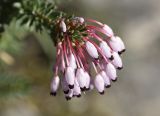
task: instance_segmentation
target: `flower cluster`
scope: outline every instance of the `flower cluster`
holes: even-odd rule
[[[92,19],[85,19],[81,17],[73,17],[68,19],[62,18],[57,24],[57,29],[58,37],[56,47],[57,47],[56,56],[56,63],[53,70],[54,71],[54,75],[52,79],[51,86],[51,95],[55,96],[58,89],[60,85],[61,85],[65,95],[66,99],[69,100],[73,97],[80,97],[83,92],[96,88],[100,94],[104,94],[105,88],[109,88],[111,85],[111,81],[116,81],[117,79],[116,69],[123,69],[122,61],[120,55],[125,51],[125,47],[123,42],[119,36],[115,36],[111,28],[107,25]]]

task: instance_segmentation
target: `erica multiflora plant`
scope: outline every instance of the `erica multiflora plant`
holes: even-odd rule
[[[83,92],[92,90],[95,87],[100,94],[104,94],[105,88],[109,88],[111,85],[111,81],[116,81],[118,76],[117,77],[116,69],[121,70],[123,66],[120,54],[121,55],[125,51],[125,47],[123,42],[121,38],[115,34],[109,26],[105,24],[95,20],[88,18],[74,16],[74,15],[70,16],[65,13],[58,11],[53,3],[48,2],[43,0],[37,0],[37,2],[29,0],[21,3],[15,3],[15,5],[19,10],[19,18],[21,19],[21,23],[27,25],[34,30],[41,32],[41,31],[46,30],[48,31],[56,49],[56,62],[53,67],[53,77],[51,83],[51,92],[50,94],[55,96],[60,85],[64,92],[66,100],[70,100],[73,96],[80,97]]]
[[[59,32],[62,36],[56,40],[58,40],[56,47],[57,47],[56,62],[53,70],[54,76],[52,80],[51,89],[51,94],[55,96],[61,79],[61,84],[67,100],[72,98],[74,96],[80,97],[82,92],[90,90],[94,87],[97,89],[100,94],[104,94],[104,89],[111,86],[111,80],[116,82],[117,78],[116,69],[123,69],[122,61],[120,55],[125,51],[125,47],[123,42],[120,37],[114,35],[113,31],[110,27],[95,20],[91,19],[85,19],[81,17],[73,17],[69,19],[65,18],[61,19],[58,25],[59,27]],[[58,76],[61,74],[61,77]]]

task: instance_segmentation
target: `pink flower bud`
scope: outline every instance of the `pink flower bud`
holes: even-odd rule
[[[85,88],[86,82],[86,77],[84,73],[84,70],[82,68],[78,68],[76,73],[76,77],[78,82],[81,89],[82,90],[86,89]]]
[[[106,31],[106,35],[110,37],[114,35],[113,31],[108,25],[104,24],[103,29]]]
[[[69,99],[70,101],[73,96],[73,89],[70,89],[68,94],[65,94],[66,100],[68,101]]]
[[[86,78],[86,83],[85,87],[86,85],[86,90],[89,90],[90,86],[90,77],[88,73],[88,72],[85,71],[84,73]]]
[[[111,49],[110,48],[105,41],[103,41],[100,43],[100,47],[102,51],[107,58],[111,58]]]
[[[96,48],[91,42],[87,41],[86,44],[86,49],[89,55],[94,58],[97,59],[98,57],[98,52]]]
[[[94,80],[94,82],[95,86],[100,94],[104,94],[104,82],[103,77],[99,74],[97,74]]]
[[[62,20],[60,23],[60,27],[62,31],[62,32],[66,32],[67,28],[65,22]]]
[[[117,77],[116,70],[114,66],[110,63],[109,62],[106,66],[105,70],[107,75],[107,77],[108,75],[110,79],[114,81],[116,81]]]
[[[113,51],[118,52],[116,53],[121,52],[121,46],[116,38],[114,36],[110,38],[109,43]]]
[[[107,75],[105,71],[101,71],[100,73],[103,78],[105,85],[106,88],[110,87],[111,83],[110,84],[110,79]]]
[[[63,73],[65,70],[65,63],[64,59],[61,59],[60,69]]]
[[[116,68],[121,69],[123,68],[122,62],[121,58],[118,53],[114,52],[112,53],[114,54],[112,54],[114,58],[112,61],[112,63]]]
[[[71,52],[69,59],[69,66],[73,68],[74,69],[78,68],[77,67],[75,58],[73,54]]]
[[[116,38],[119,43],[121,47],[121,51],[119,52],[124,52],[125,51],[125,47],[124,43],[120,37],[116,36]]]
[[[52,80],[51,85],[51,94],[55,96],[56,94],[56,92],[59,86],[60,80],[59,76],[55,76]]]
[[[67,94],[69,93],[69,89],[68,84],[66,81],[66,78],[62,78],[62,79],[61,83],[62,87],[64,93]]]
[[[78,18],[80,22],[80,23],[84,23],[84,18],[82,17],[78,17]]]
[[[65,75],[66,81],[67,82],[70,89],[73,89],[74,87],[74,82],[75,76],[74,69],[71,67],[67,67],[65,71]]]
[[[76,97],[81,97],[81,90],[79,86],[79,84],[76,78],[75,77],[75,81],[74,86],[75,84],[73,91],[73,95],[78,96]]]

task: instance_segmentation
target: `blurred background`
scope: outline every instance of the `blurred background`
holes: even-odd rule
[[[61,0],[60,9],[70,14],[74,13],[76,16],[80,16],[88,18],[92,18],[110,25],[117,35],[121,36],[125,43],[127,50],[123,55],[124,70],[118,72],[119,77],[117,82],[112,84],[111,88],[106,90],[105,95],[101,96],[95,91],[89,92],[79,99],[73,99],[68,102],[65,99],[61,90],[56,97],[49,96],[50,88],[50,83],[52,75],[52,66],[55,61],[55,48],[45,31],[40,35],[36,33],[31,33],[26,31],[25,27],[20,27],[18,23],[14,20],[7,26],[5,24],[5,32],[1,35],[0,44],[0,116],[75,116],[151,116],[160,116],[160,109],[159,111],[160,103],[160,51],[159,53],[160,45],[160,0],[68,0],[70,1]],[[5,19],[4,15],[1,19]],[[2,11],[4,10],[0,7]]]

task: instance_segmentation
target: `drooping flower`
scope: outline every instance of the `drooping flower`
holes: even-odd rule
[[[98,57],[98,52],[96,48],[91,42],[87,41],[85,42],[86,44],[86,49],[89,55],[94,58],[97,59]]]
[[[104,94],[105,88],[109,88],[111,85],[111,81],[117,81],[117,75],[116,68],[121,70],[123,66],[122,61],[120,54],[121,54],[125,51],[125,47],[123,42],[121,38],[115,35],[112,29],[107,25],[92,19],[85,19],[81,17],[68,17],[70,18],[65,18],[57,20],[57,33],[55,45],[57,46],[56,59],[56,63],[53,70],[56,77],[54,77],[51,86],[51,91],[54,96],[57,91],[59,84],[58,78],[61,80],[61,85],[65,95],[66,99],[70,100],[73,96],[80,97],[83,92],[89,90],[96,88],[100,94]],[[59,78],[60,74],[62,77]]]
[[[50,94],[55,96],[57,92],[57,90],[59,86],[60,81],[59,76],[54,76],[56,77],[53,77],[51,84],[51,93]]]
[[[103,42],[100,42],[100,47],[103,53],[107,58],[112,60],[112,56],[113,58],[111,51],[110,47],[109,47],[105,41],[101,41]]]
[[[111,86],[110,79],[107,75],[105,71],[101,71],[100,73],[103,78],[104,82],[106,88],[109,88]]]
[[[60,27],[62,32],[66,32],[67,28],[66,29],[66,25],[63,20],[60,22]]]
[[[77,78],[75,78],[75,82],[74,85],[75,85],[73,90],[73,94],[74,96],[81,97],[81,90],[79,84],[77,80]]]
[[[76,72],[77,83],[78,82],[79,83],[79,87],[80,87],[82,91],[84,91],[86,87],[86,76],[83,69],[82,68],[78,68]]]
[[[104,94],[104,86],[105,86],[103,77],[99,74],[97,74],[94,80],[95,86],[100,94]]]
[[[67,67],[65,71],[65,75],[66,81],[67,82],[70,89],[73,89],[74,87],[74,82],[75,78],[74,69],[71,67]]]

